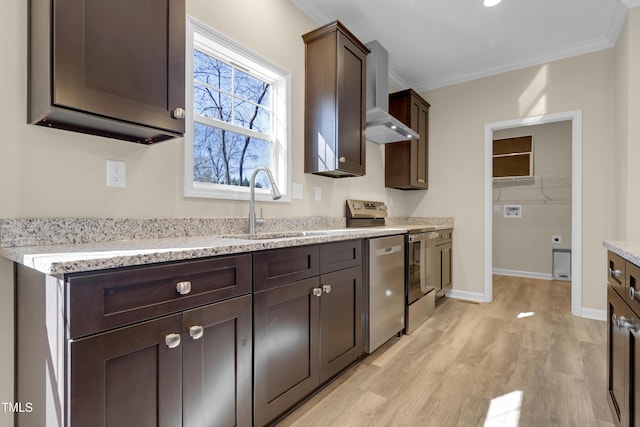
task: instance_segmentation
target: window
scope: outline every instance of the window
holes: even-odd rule
[[[249,192],[249,179],[257,166],[265,165],[271,169],[283,199],[289,202],[291,152],[290,147],[290,73],[220,34],[190,18],[188,22],[187,79],[186,97],[187,107],[185,139],[185,196],[231,199],[247,199]],[[256,176],[256,199],[270,200],[267,177],[261,173]]]

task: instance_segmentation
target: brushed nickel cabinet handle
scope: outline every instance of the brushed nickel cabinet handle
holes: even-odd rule
[[[185,117],[185,110],[182,108],[175,108],[172,112],[171,114],[172,118],[177,120],[180,119],[184,119]]]
[[[176,284],[176,289],[178,293],[182,295],[186,295],[190,293],[191,291],[191,282],[189,281],[181,281]]]
[[[331,291],[331,285],[323,285],[322,288],[323,292],[326,293],[330,293]]]
[[[622,271],[617,269],[615,270],[610,268],[609,271],[610,276],[613,277],[621,277],[622,275]]]
[[[426,181],[423,179],[418,179],[418,181],[417,179],[418,183],[423,183]]]
[[[635,289],[632,287],[630,287],[629,290],[629,294],[632,300],[635,300]]]
[[[321,288],[313,288],[312,293],[314,296],[319,297],[321,296],[323,291],[322,290]]]
[[[181,340],[180,334],[172,333],[165,336],[165,342],[168,348],[172,349],[177,347],[180,346]]]
[[[204,331],[203,326],[199,325],[194,325],[189,328],[189,333],[192,339],[195,340],[202,338]]]
[[[341,163],[345,163],[346,161],[346,157],[342,156],[340,157],[339,158],[339,162]]]

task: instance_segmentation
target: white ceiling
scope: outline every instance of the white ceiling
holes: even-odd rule
[[[390,82],[400,89],[411,87],[418,92],[607,48],[614,47],[628,8],[640,4],[640,0],[506,0],[492,8],[483,7],[482,0],[290,0],[320,25],[338,19],[364,43],[377,39],[389,52]]]

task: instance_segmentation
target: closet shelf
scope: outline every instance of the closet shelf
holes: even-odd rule
[[[522,177],[505,177],[493,179],[493,202],[504,204],[533,204],[546,203],[571,204],[571,174],[558,174],[556,175],[542,175]]]
[[[496,188],[518,187],[527,185],[536,186],[550,184],[556,187],[571,187],[571,174],[559,174],[555,175],[539,175],[515,177],[503,177],[493,178],[493,187]]]

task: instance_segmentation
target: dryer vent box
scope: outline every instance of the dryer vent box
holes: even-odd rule
[[[554,280],[560,280],[571,281],[571,249],[562,249],[552,248],[552,275]]]

